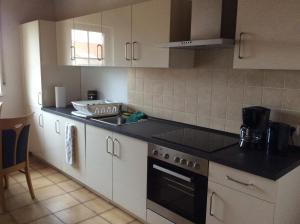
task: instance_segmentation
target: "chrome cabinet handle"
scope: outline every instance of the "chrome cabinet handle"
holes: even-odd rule
[[[97,46],[97,58],[100,62],[101,61],[104,59],[103,54],[103,45],[99,44]],[[99,47],[100,49],[101,57],[99,57]]]
[[[214,216],[214,214],[212,210],[213,197],[217,194],[214,192],[213,191],[210,197],[210,201],[209,212],[210,216]]]
[[[245,35],[245,32],[241,32],[239,36],[239,40],[238,51],[238,57],[239,59],[243,59],[244,58],[241,54],[241,48],[243,35]]]
[[[44,118],[42,116],[44,115],[40,114],[38,118],[39,126],[43,128],[43,123],[42,120],[43,122],[42,118]]]
[[[231,181],[246,187],[253,187],[256,185],[253,184],[245,183],[235,179],[227,175],[226,176],[227,180]]]
[[[75,60],[75,46],[71,46],[70,49],[71,47],[71,60]]]
[[[130,42],[126,42],[125,45],[125,58],[128,62],[129,61],[132,59],[128,57],[128,46],[132,44]]]
[[[109,145],[109,139],[112,143],[113,141],[112,137],[108,136],[106,138],[106,152],[109,154],[113,155],[113,154],[111,151],[110,153],[108,149]],[[113,149],[113,151],[114,151],[114,150]]]
[[[121,144],[120,144],[119,140],[115,138],[113,141],[113,146],[114,144],[113,151],[113,155],[120,159]],[[115,143],[119,144],[118,145],[118,152],[116,152],[115,148],[116,150]]]
[[[61,134],[60,133],[59,120],[56,120],[55,123],[55,130],[57,134]]]
[[[40,91],[38,94],[38,105],[42,105],[41,95],[42,96],[41,92]]]
[[[132,60],[136,60],[135,61],[139,59],[135,57],[135,46],[139,45],[137,44],[139,43],[135,41],[135,42],[132,43]]]

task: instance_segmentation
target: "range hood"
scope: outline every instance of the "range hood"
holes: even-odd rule
[[[189,48],[193,49],[204,48],[218,48],[233,47],[234,43],[236,26],[237,4],[237,0],[192,0],[191,21],[190,26],[191,34],[190,36],[191,40],[179,41],[175,42],[163,43],[159,46],[167,48]]]

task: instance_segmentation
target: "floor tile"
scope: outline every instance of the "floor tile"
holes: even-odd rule
[[[34,169],[38,169],[36,170],[40,169],[43,169],[49,167],[47,164],[39,161],[30,161],[30,167]]]
[[[101,214],[101,217],[105,218],[107,220],[113,224],[126,224],[134,220],[135,219],[126,213],[117,208],[115,208],[113,209],[108,211]]]
[[[58,171],[52,168],[48,167],[47,168],[39,169],[38,170],[42,175],[46,177],[52,174],[58,173]]]
[[[7,210],[9,210],[9,211],[17,209],[23,207],[27,205],[29,205],[35,202],[31,197],[28,191],[24,193],[18,194],[14,196],[7,198],[6,201],[5,200]]]
[[[22,193],[27,192],[27,189],[19,183],[15,183],[17,184],[9,185],[8,189],[5,190],[5,196],[6,198],[11,197],[18,194]]]
[[[99,198],[95,198],[97,199],[94,199],[83,204],[87,207],[98,214],[101,213],[102,213],[110,209],[114,208],[115,207],[103,199]]]
[[[33,188],[36,189],[43,187],[49,186],[54,184],[53,182],[48,179],[44,177],[39,177],[41,178],[33,179],[32,182]],[[22,184],[27,190],[28,188],[27,182],[23,182]]]
[[[0,213],[0,224],[13,224],[17,223],[15,222],[10,214],[3,214],[1,215]]]
[[[63,224],[63,222],[61,222],[58,218],[53,215],[50,215],[32,222],[29,224]]]
[[[94,217],[90,219],[86,220],[82,222],[79,223],[82,224],[110,224],[109,222],[98,216]]]
[[[54,213],[62,210],[65,209],[72,207],[78,204],[79,204],[79,202],[69,195],[67,194],[59,196],[52,198],[51,198],[42,202],[40,202],[52,212]]]
[[[83,187],[81,186],[75,182],[71,180],[68,181],[63,182],[56,184],[60,187],[66,192],[69,192],[77,190]]]
[[[69,180],[67,177],[60,173],[54,173],[56,174],[52,174],[46,177],[48,178],[48,179],[55,183],[58,183]]]
[[[130,222],[130,224],[143,224],[143,223],[137,220],[132,221],[134,222]]]
[[[37,200],[41,201],[44,200],[60,195],[65,194],[65,193],[62,189],[55,185],[52,186],[40,188],[36,190],[35,189],[35,193]]]
[[[73,196],[76,199],[83,203],[84,202],[88,201],[97,197],[97,196],[84,188],[79,190],[78,190],[70,193],[72,197]]]
[[[68,209],[55,213],[56,216],[65,223],[68,224],[79,223],[77,222],[83,221],[92,217],[96,215],[96,214],[84,206],[82,205],[78,205]]]
[[[26,177],[24,173],[19,172],[18,174],[12,176],[16,181],[20,183],[25,182],[26,182]],[[31,172],[30,170],[30,175],[32,180],[38,178],[42,176],[38,171],[34,170],[32,170]]]
[[[12,212],[11,214],[17,222],[18,224],[27,223],[31,221],[33,221],[49,214],[50,214],[50,211],[46,208],[41,205],[36,203],[22,208],[20,208]]]
[[[9,185],[13,185],[17,183],[17,181],[11,176],[13,175],[9,175],[8,179]]]

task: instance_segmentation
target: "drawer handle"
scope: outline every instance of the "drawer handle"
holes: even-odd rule
[[[217,193],[213,192],[212,193],[210,197],[210,200],[209,213],[210,216],[214,216],[214,214],[212,210],[213,198],[216,194]]]
[[[253,187],[256,185],[249,183],[245,183],[235,179],[227,175],[226,176],[227,180],[231,181],[246,187]]]
[[[243,59],[244,58],[241,54],[241,49],[242,45],[243,37],[245,34],[244,32],[241,32],[239,36],[238,51],[238,57],[239,59]]]

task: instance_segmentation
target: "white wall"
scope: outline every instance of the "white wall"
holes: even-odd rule
[[[0,97],[0,101],[4,102],[2,113],[3,117],[10,116],[17,116],[23,113],[22,86],[21,74],[22,70],[20,49],[19,25],[23,23],[37,19],[45,19],[54,20],[54,5],[52,0],[0,0],[1,5],[0,10],[0,18],[2,30],[3,48],[4,71],[6,84],[3,89],[3,96]]]
[[[82,98],[85,99],[87,98],[87,90],[98,90],[99,98],[103,99],[107,99],[112,101],[117,102],[127,103],[128,95],[127,97],[128,91],[128,69],[122,68],[99,68],[83,67],[81,70],[81,82]]]

